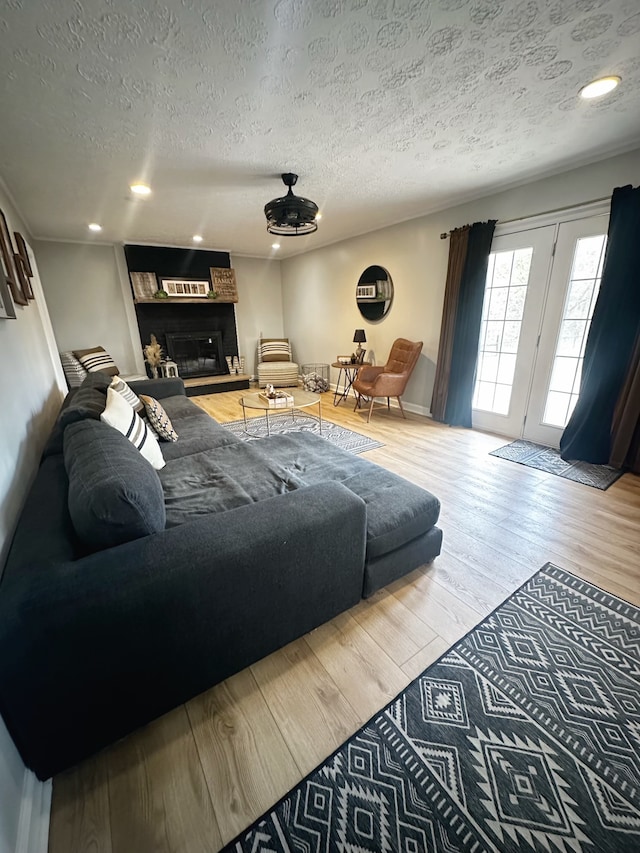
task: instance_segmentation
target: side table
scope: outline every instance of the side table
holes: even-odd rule
[[[352,384],[356,377],[361,364],[343,364],[339,362],[334,362],[331,366],[339,371],[334,396],[334,406],[336,406],[348,397]],[[342,383],[342,390],[339,389]]]

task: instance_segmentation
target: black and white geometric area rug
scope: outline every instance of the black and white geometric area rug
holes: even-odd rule
[[[640,849],[640,614],[637,608],[548,563],[433,665],[267,813],[224,849],[238,851],[379,853],[383,851],[455,853],[638,853]]]
[[[242,419],[221,424],[238,437],[246,441],[256,440],[270,435],[283,434],[294,432],[308,432],[320,435],[337,446],[356,454],[384,446],[382,442],[374,440],[367,436],[334,423],[323,418],[321,432],[318,418],[308,415],[287,411],[280,413],[270,414],[268,424],[265,416],[251,418],[247,420],[249,432],[245,431],[245,425]]]

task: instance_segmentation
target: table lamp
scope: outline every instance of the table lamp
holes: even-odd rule
[[[358,344],[356,351],[356,363],[362,363],[364,357],[365,351],[360,344],[366,342],[366,337],[364,329],[355,329],[353,341]]]

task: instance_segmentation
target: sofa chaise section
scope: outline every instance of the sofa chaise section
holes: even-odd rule
[[[33,549],[27,566],[14,554],[0,587],[0,711],[26,764],[43,780],[70,766],[328,620],[360,600],[363,582],[365,503],[341,484],[327,483],[210,516],[74,560],[46,564],[46,550],[38,567]]]

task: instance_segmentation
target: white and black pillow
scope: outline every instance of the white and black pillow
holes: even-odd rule
[[[136,447],[147,461],[157,470],[161,469],[166,465],[158,442],[148,427],[140,417],[118,392],[111,387],[107,389],[107,405],[101,416],[101,420],[116,429],[128,438],[131,443]]]
[[[287,361],[291,361],[291,352],[288,339],[260,339],[260,358],[262,362]]]
[[[87,371],[71,351],[59,353],[63,369],[69,388],[75,388],[80,386],[87,375]]]
[[[123,397],[126,401],[137,413],[142,415],[144,411],[144,405],[142,401],[129,386],[120,376],[116,375],[112,380],[110,386],[112,388]]]
[[[174,442],[178,440],[178,435],[173,426],[170,419],[161,404],[155,398],[145,395],[141,395],[140,399],[144,405],[144,409],[150,425],[158,436],[163,440]]]
[[[89,372],[101,372],[113,375],[119,374],[119,370],[112,358],[101,346],[93,348],[75,351],[74,354],[83,367]]]

